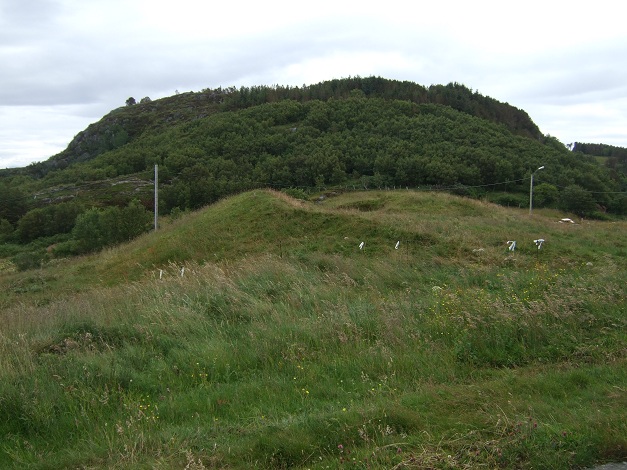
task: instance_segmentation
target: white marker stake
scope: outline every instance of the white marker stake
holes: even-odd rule
[[[164,271],[160,269],[159,272],[159,277],[160,281],[162,278],[163,272]]]
[[[185,276],[184,275],[185,267],[182,267],[181,272],[181,277]]]
[[[359,249],[362,250],[365,244],[365,242],[361,242],[359,246]]]
[[[534,240],[534,242],[536,245],[538,250],[540,250],[542,245],[545,240],[540,238],[541,239]]]
[[[400,241],[397,241],[396,246],[395,244],[395,249],[398,250],[400,245]]]
[[[509,244],[508,250],[512,252],[514,252],[516,247],[516,241],[507,241],[508,246]]]

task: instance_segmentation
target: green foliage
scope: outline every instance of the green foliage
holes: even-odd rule
[[[107,233],[107,229],[102,222],[101,211],[96,208],[92,208],[83,213],[78,217],[74,228],[72,232],[72,236],[80,246],[80,251],[85,252],[94,251],[106,245],[108,240]]]
[[[114,214],[112,210],[111,212],[105,211],[103,216],[105,223],[113,227],[111,232],[113,244],[130,240],[147,231],[151,226],[153,219],[151,212],[147,211],[143,205],[138,200],[133,200],[125,207],[120,210],[119,214]]]
[[[1,218],[0,219],[0,242],[2,242],[9,239],[9,238],[12,234],[14,230],[13,226],[11,224],[7,219]]]
[[[151,214],[137,201],[133,201],[125,208],[112,207],[105,209],[92,208],[83,213],[77,218],[75,226],[72,232],[72,236],[75,242],[79,252],[90,252],[98,250],[104,247],[127,241],[147,231],[152,219]],[[69,246],[65,245],[63,249],[67,250]]]
[[[559,191],[557,187],[551,184],[547,183],[543,183],[536,185],[533,189],[533,202],[536,207],[549,207],[553,205],[558,201],[559,197]]]
[[[615,196],[613,200],[610,204],[608,208],[611,212],[622,215],[627,215],[627,194],[620,194]]]
[[[71,232],[77,217],[83,210],[82,205],[69,202],[32,209],[23,216],[18,222],[16,231],[17,235],[22,242],[30,242],[38,238]]]
[[[0,219],[5,219],[12,224],[16,224],[19,219],[28,211],[27,199],[27,195],[22,191],[18,185],[0,180]]]
[[[262,185],[281,188],[299,186],[311,187],[344,184],[349,176],[359,178],[366,176],[374,187],[431,185],[448,186],[462,185],[471,186],[501,184],[503,188],[520,189],[509,181],[526,174],[527,159],[533,158],[556,169],[567,164],[573,169],[568,180],[558,180],[559,184],[581,181],[590,188],[608,188],[611,183],[601,169],[592,167],[590,162],[567,159],[568,150],[543,146],[540,142],[512,136],[506,129],[448,108],[372,98],[364,100],[363,96],[325,102],[313,101],[302,104],[292,101],[265,104],[184,124],[151,139],[142,139],[121,150],[98,158],[91,163],[96,166],[118,166],[118,172],[128,171],[119,164],[140,153],[165,155],[161,169],[171,180],[162,185],[162,202],[165,213],[174,207],[198,208],[236,191]],[[556,170],[548,176],[554,181],[565,174]],[[594,174],[595,180],[577,176],[582,171]]]
[[[308,196],[307,192],[302,189],[296,188],[286,188],[282,190],[282,192],[293,198],[301,200],[307,200]]]
[[[560,196],[560,208],[563,210],[574,213],[581,216],[591,215],[596,209],[596,204],[594,199],[590,193],[578,185],[570,185],[563,190]]]
[[[627,148],[614,146],[605,144],[596,144],[575,142],[573,151],[593,156],[600,156],[617,158],[621,161],[623,165],[627,163]]]
[[[23,271],[34,269],[41,267],[44,262],[48,259],[46,252],[42,250],[32,251],[26,251],[20,252],[10,258],[12,263],[16,266],[18,270]]]
[[[488,199],[493,202],[502,206],[508,207],[519,208],[528,207],[529,203],[529,196],[524,194],[508,194],[497,193],[497,194],[488,196]]]
[[[28,242],[44,235],[45,237],[48,224],[52,222],[50,215],[46,210],[39,208],[30,211],[23,216],[19,221],[17,227],[17,232],[20,239],[24,242]]]

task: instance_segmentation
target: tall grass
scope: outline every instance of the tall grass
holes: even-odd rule
[[[627,458],[626,273],[618,226],[604,222],[568,228],[537,215],[530,224],[521,213],[447,196],[385,193],[361,195],[364,199],[381,198],[375,210],[356,210],[357,194],[310,208],[269,193],[252,193],[226,201],[165,231],[85,261],[92,267],[84,276],[96,280],[106,266],[135,280],[105,287],[89,286],[69,295],[63,284],[46,298],[24,296],[3,308],[0,341],[0,467],[15,468],[339,468],[349,464],[357,468],[573,468]],[[225,242],[218,260],[201,262],[173,258],[152,263],[143,251],[149,246],[174,247],[176,238],[188,254],[214,244],[214,239],[194,241],[202,226],[215,222],[214,208],[240,248]],[[273,231],[243,234],[254,207],[276,222]],[[508,253],[505,233],[519,235],[521,250]],[[540,252],[529,241],[538,232],[548,241]],[[81,272],[80,265],[70,264],[67,273]],[[366,250],[357,247],[365,232]],[[402,248],[393,249],[398,236]]]

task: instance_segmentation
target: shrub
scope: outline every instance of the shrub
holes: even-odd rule
[[[533,202],[536,207],[546,207],[550,206],[558,201],[559,196],[559,192],[556,186],[546,183],[541,183],[534,188],[533,198]]]
[[[107,246],[127,241],[145,232],[150,227],[152,216],[138,201],[133,201],[125,208],[111,207],[104,210],[93,208],[80,215],[77,219],[76,224],[72,233],[80,252],[88,252],[97,250]]]
[[[6,240],[12,235],[13,231],[13,227],[10,222],[6,219],[0,219],[0,242]]]
[[[296,199],[305,200],[307,200],[307,194],[303,189],[295,188],[287,188],[282,190],[282,192]]]
[[[508,207],[525,207],[529,203],[528,199],[526,195],[518,194],[502,194],[494,197],[493,202],[500,205]]]
[[[46,254],[40,252],[34,251],[25,252],[19,253],[12,257],[11,260],[18,270],[25,271],[31,269],[39,268],[42,264],[46,258]]]
[[[570,185],[564,189],[560,197],[560,208],[566,211],[574,213],[581,216],[588,215],[596,210],[596,203],[591,193],[587,191],[583,188],[577,185]]]

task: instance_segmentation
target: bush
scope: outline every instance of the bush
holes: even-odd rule
[[[296,199],[305,200],[307,200],[307,194],[304,190],[296,188],[287,188],[282,190],[282,192]]]
[[[79,243],[75,240],[69,240],[64,242],[56,244],[52,251],[53,255],[58,258],[67,257],[80,254],[81,253]]]
[[[533,197],[533,202],[534,206],[539,207],[546,207],[550,206],[558,201],[559,196],[559,192],[556,186],[546,183],[541,183],[534,188]]]
[[[0,219],[0,242],[4,242],[4,241],[8,240],[13,233],[13,227],[10,222],[6,219]]]
[[[41,252],[32,251],[30,252],[25,252],[19,253],[11,258],[11,260],[18,270],[24,271],[41,267],[42,263],[46,260],[47,256],[46,254]]]
[[[615,218],[608,214],[600,211],[593,211],[588,214],[588,216],[592,219],[603,221],[610,221],[615,220]]]
[[[456,195],[465,197],[469,197],[471,196],[471,192],[469,188],[465,185],[458,183],[456,183],[450,191],[450,193]]]
[[[7,258],[13,256],[22,251],[22,246],[21,246],[17,244],[6,243],[2,243],[1,245],[0,243],[0,258]]]
[[[621,195],[617,195],[611,202],[608,207],[608,210],[617,214],[623,215],[627,215],[627,196]]]
[[[560,208],[565,211],[574,213],[580,216],[588,215],[592,213],[596,210],[596,203],[591,193],[578,185],[573,184],[564,189],[560,197]]]
[[[83,211],[82,207],[78,204],[70,202],[57,204],[40,208],[33,209],[27,213],[18,221],[17,226],[16,233],[21,241],[27,243],[42,237],[47,237],[63,233],[69,233],[73,228],[78,215]]]
[[[79,252],[87,252],[99,250],[104,247],[124,242],[133,239],[148,230],[152,221],[152,214],[145,209],[138,201],[132,201],[128,206],[122,209],[114,206],[103,210],[94,208],[87,211],[78,217],[72,234]]]
[[[528,205],[529,201],[527,195],[517,194],[510,194],[508,193],[499,195],[493,198],[492,201],[497,204],[508,207],[524,207]]]
[[[170,216],[172,220],[176,220],[180,218],[181,218],[184,213],[184,212],[180,207],[176,206],[177,207],[172,208],[170,212]]]

